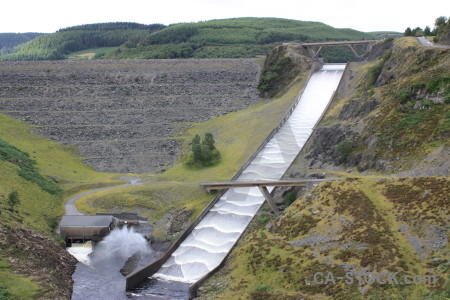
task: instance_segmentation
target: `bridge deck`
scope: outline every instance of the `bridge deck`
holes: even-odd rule
[[[300,45],[305,46],[335,46],[344,45],[342,46],[349,45],[355,45],[370,44],[378,42],[378,40],[360,40],[358,41],[337,41],[325,42],[305,43],[300,44]]]
[[[222,189],[242,187],[249,187],[272,186],[305,186],[308,184],[318,183],[326,181],[335,180],[337,179],[304,179],[300,180],[268,180],[246,181],[234,181],[214,182],[210,182],[200,183],[200,186],[204,188],[208,193],[212,190],[217,190]]]

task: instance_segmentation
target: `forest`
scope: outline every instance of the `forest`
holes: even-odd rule
[[[8,54],[13,52],[15,47],[19,45],[27,42],[39,36],[43,35],[43,33],[0,33],[0,55]]]
[[[134,23],[104,23],[75,26],[59,30],[55,33],[42,36],[20,46],[18,51],[11,54],[0,56],[0,60],[59,60],[66,59],[68,54],[77,51],[94,48],[105,47],[119,47],[113,51],[94,57],[109,59],[159,59],[182,58],[244,58],[265,55],[275,46],[287,42],[306,42],[340,40],[352,40],[375,39],[374,35],[350,29],[337,29],[319,22],[311,22],[274,18],[236,18],[193,23],[183,23],[167,26],[159,24],[146,25]],[[324,51],[323,55],[328,62],[344,62],[355,58],[352,52],[344,48],[328,51]]]
[[[65,59],[67,54],[77,51],[92,48],[108,47],[119,46],[128,41],[135,41],[147,36],[149,34],[165,27],[165,25],[158,24],[146,25],[134,23],[128,23],[119,22],[115,23],[104,23],[83,25],[61,29],[55,33],[40,36],[26,43],[22,44],[17,52],[1,56],[0,60],[60,60]]]
[[[349,29],[337,29],[319,22],[310,22],[273,18],[234,18],[236,19],[213,20],[204,22],[177,24],[149,35],[136,44],[129,43],[106,55],[106,58],[231,58],[254,57],[260,55],[265,55],[274,47],[282,43],[295,42],[307,42],[341,40],[354,40],[375,39],[376,37],[371,34]],[[331,62],[351,60],[355,56],[345,48],[323,53],[330,63]]]

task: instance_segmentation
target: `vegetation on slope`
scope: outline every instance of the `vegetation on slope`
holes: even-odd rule
[[[110,58],[114,59],[135,58],[153,59],[174,58],[227,58],[254,57],[258,55],[265,55],[275,46],[285,42],[310,42],[317,41],[374,39],[374,35],[350,29],[339,29],[317,22],[310,22],[272,18],[234,18],[236,19],[213,20],[204,22],[175,24],[167,27],[159,24],[147,25],[132,23],[105,23],[76,26],[60,30],[55,33],[42,36],[22,45],[16,53],[2,56],[1,60],[56,60],[65,59],[70,53],[88,49],[110,47],[120,47],[109,52],[99,54],[94,58]],[[336,49],[326,49],[321,55],[331,62],[339,61],[343,62],[353,59],[353,53],[346,47],[340,47]]]
[[[65,59],[67,54],[74,52],[91,48],[110,47],[116,47],[128,41],[132,42],[137,41],[146,36],[151,32],[159,30],[166,26],[158,24],[149,25],[145,25],[133,23],[122,23],[107,23],[84,25],[62,29],[55,33],[41,36],[31,41],[20,46],[19,51],[8,55],[1,56],[0,60],[58,60]]]
[[[379,58],[367,63],[351,63],[348,72],[343,79],[348,82],[344,89],[337,92],[338,99],[333,102],[323,121],[313,135],[314,144],[306,147],[305,152],[313,165],[319,168],[325,164],[341,165],[345,167],[355,167],[360,171],[371,169],[383,172],[393,172],[406,171],[412,168],[419,172],[421,168],[430,171],[430,175],[443,174],[445,161],[439,159],[439,152],[445,153],[449,146],[450,129],[449,116],[450,105],[449,101],[450,85],[450,50],[442,48],[421,47],[416,38],[403,38],[393,41],[387,41],[377,45]],[[345,140],[351,142],[352,148],[344,160],[339,159],[337,145]],[[428,156],[434,163],[424,163]],[[326,154],[320,161],[315,158]],[[347,81],[351,75],[353,80]]]
[[[64,213],[63,204],[65,197],[89,188],[120,183],[113,180],[112,174],[103,174],[95,172],[81,163],[81,159],[75,157],[64,147],[39,136],[31,134],[29,125],[0,114],[0,291],[12,299],[67,299],[71,292],[71,273],[74,269],[75,261],[56,240],[54,232],[60,218]],[[14,193],[19,202],[12,206],[7,202]],[[62,188],[66,189],[65,193],[60,192]]]
[[[173,25],[158,32],[149,35],[133,46],[130,42],[105,57],[110,58],[223,58],[254,57],[258,55],[265,55],[275,46],[285,42],[305,42],[335,40],[349,40],[374,39],[372,35],[349,29],[337,29],[319,22],[308,22],[292,20],[271,18],[234,18],[236,19],[213,20],[204,22]],[[340,57],[346,61],[348,57]]]
[[[279,217],[271,217],[270,221],[261,222],[258,216],[252,223],[251,228],[233,252],[224,269],[207,281],[201,294],[217,299],[386,299],[444,299],[450,291],[450,286],[447,279],[448,259],[445,255],[449,248],[445,246],[446,233],[440,230],[449,224],[442,207],[449,195],[449,178],[388,179],[378,180],[362,178],[322,184],[308,194],[297,200]],[[369,276],[362,275],[360,283],[353,271],[380,274],[388,271],[396,274],[396,279],[385,283],[371,282]],[[404,281],[405,275],[413,277],[418,275],[416,283]],[[325,278],[330,279],[325,285]]]
[[[0,33],[0,55],[2,55],[10,53],[14,51],[14,48],[35,38],[41,35],[43,35],[43,33]]]
[[[36,161],[30,158],[28,153],[22,151],[12,146],[5,141],[0,138],[0,160],[4,160],[9,162],[19,167],[18,174],[21,177],[31,182],[35,183],[43,190],[51,194],[56,194],[63,190],[53,182],[42,176],[39,172],[35,167]]]
[[[273,49],[268,55],[265,60],[263,69],[261,73],[260,80],[258,87],[260,91],[261,96],[266,97],[273,97],[291,83],[294,78],[300,73],[311,68],[312,66],[312,60],[303,55],[300,54],[298,49],[294,46],[286,45],[288,46],[279,46]]]

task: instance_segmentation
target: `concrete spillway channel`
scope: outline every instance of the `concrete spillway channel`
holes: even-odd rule
[[[171,255],[162,265],[156,273],[152,272],[153,278],[190,283],[194,283],[200,280],[220,265],[264,202],[264,198],[257,186],[249,188],[232,188],[227,190],[209,210]],[[267,179],[277,180],[282,177],[302,148],[311,134],[315,126],[327,107],[341,79],[345,68],[344,64],[326,64],[319,70],[313,73],[297,105],[287,120],[264,146],[236,179],[244,181]],[[151,294],[151,287],[141,292]],[[134,281],[131,276],[130,282]]]

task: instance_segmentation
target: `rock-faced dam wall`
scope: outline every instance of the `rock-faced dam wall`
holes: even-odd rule
[[[187,59],[185,60],[125,60],[8,62],[0,62],[0,112],[33,125],[33,131],[44,135],[55,141],[69,145],[75,145],[86,163],[99,171],[125,173],[129,172],[140,173],[158,170],[173,163],[180,151],[180,142],[174,137],[183,131],[189,122],[204,122],[211,118],[242,109],[259,101],[257,86],[261,67],[251,59]]]

